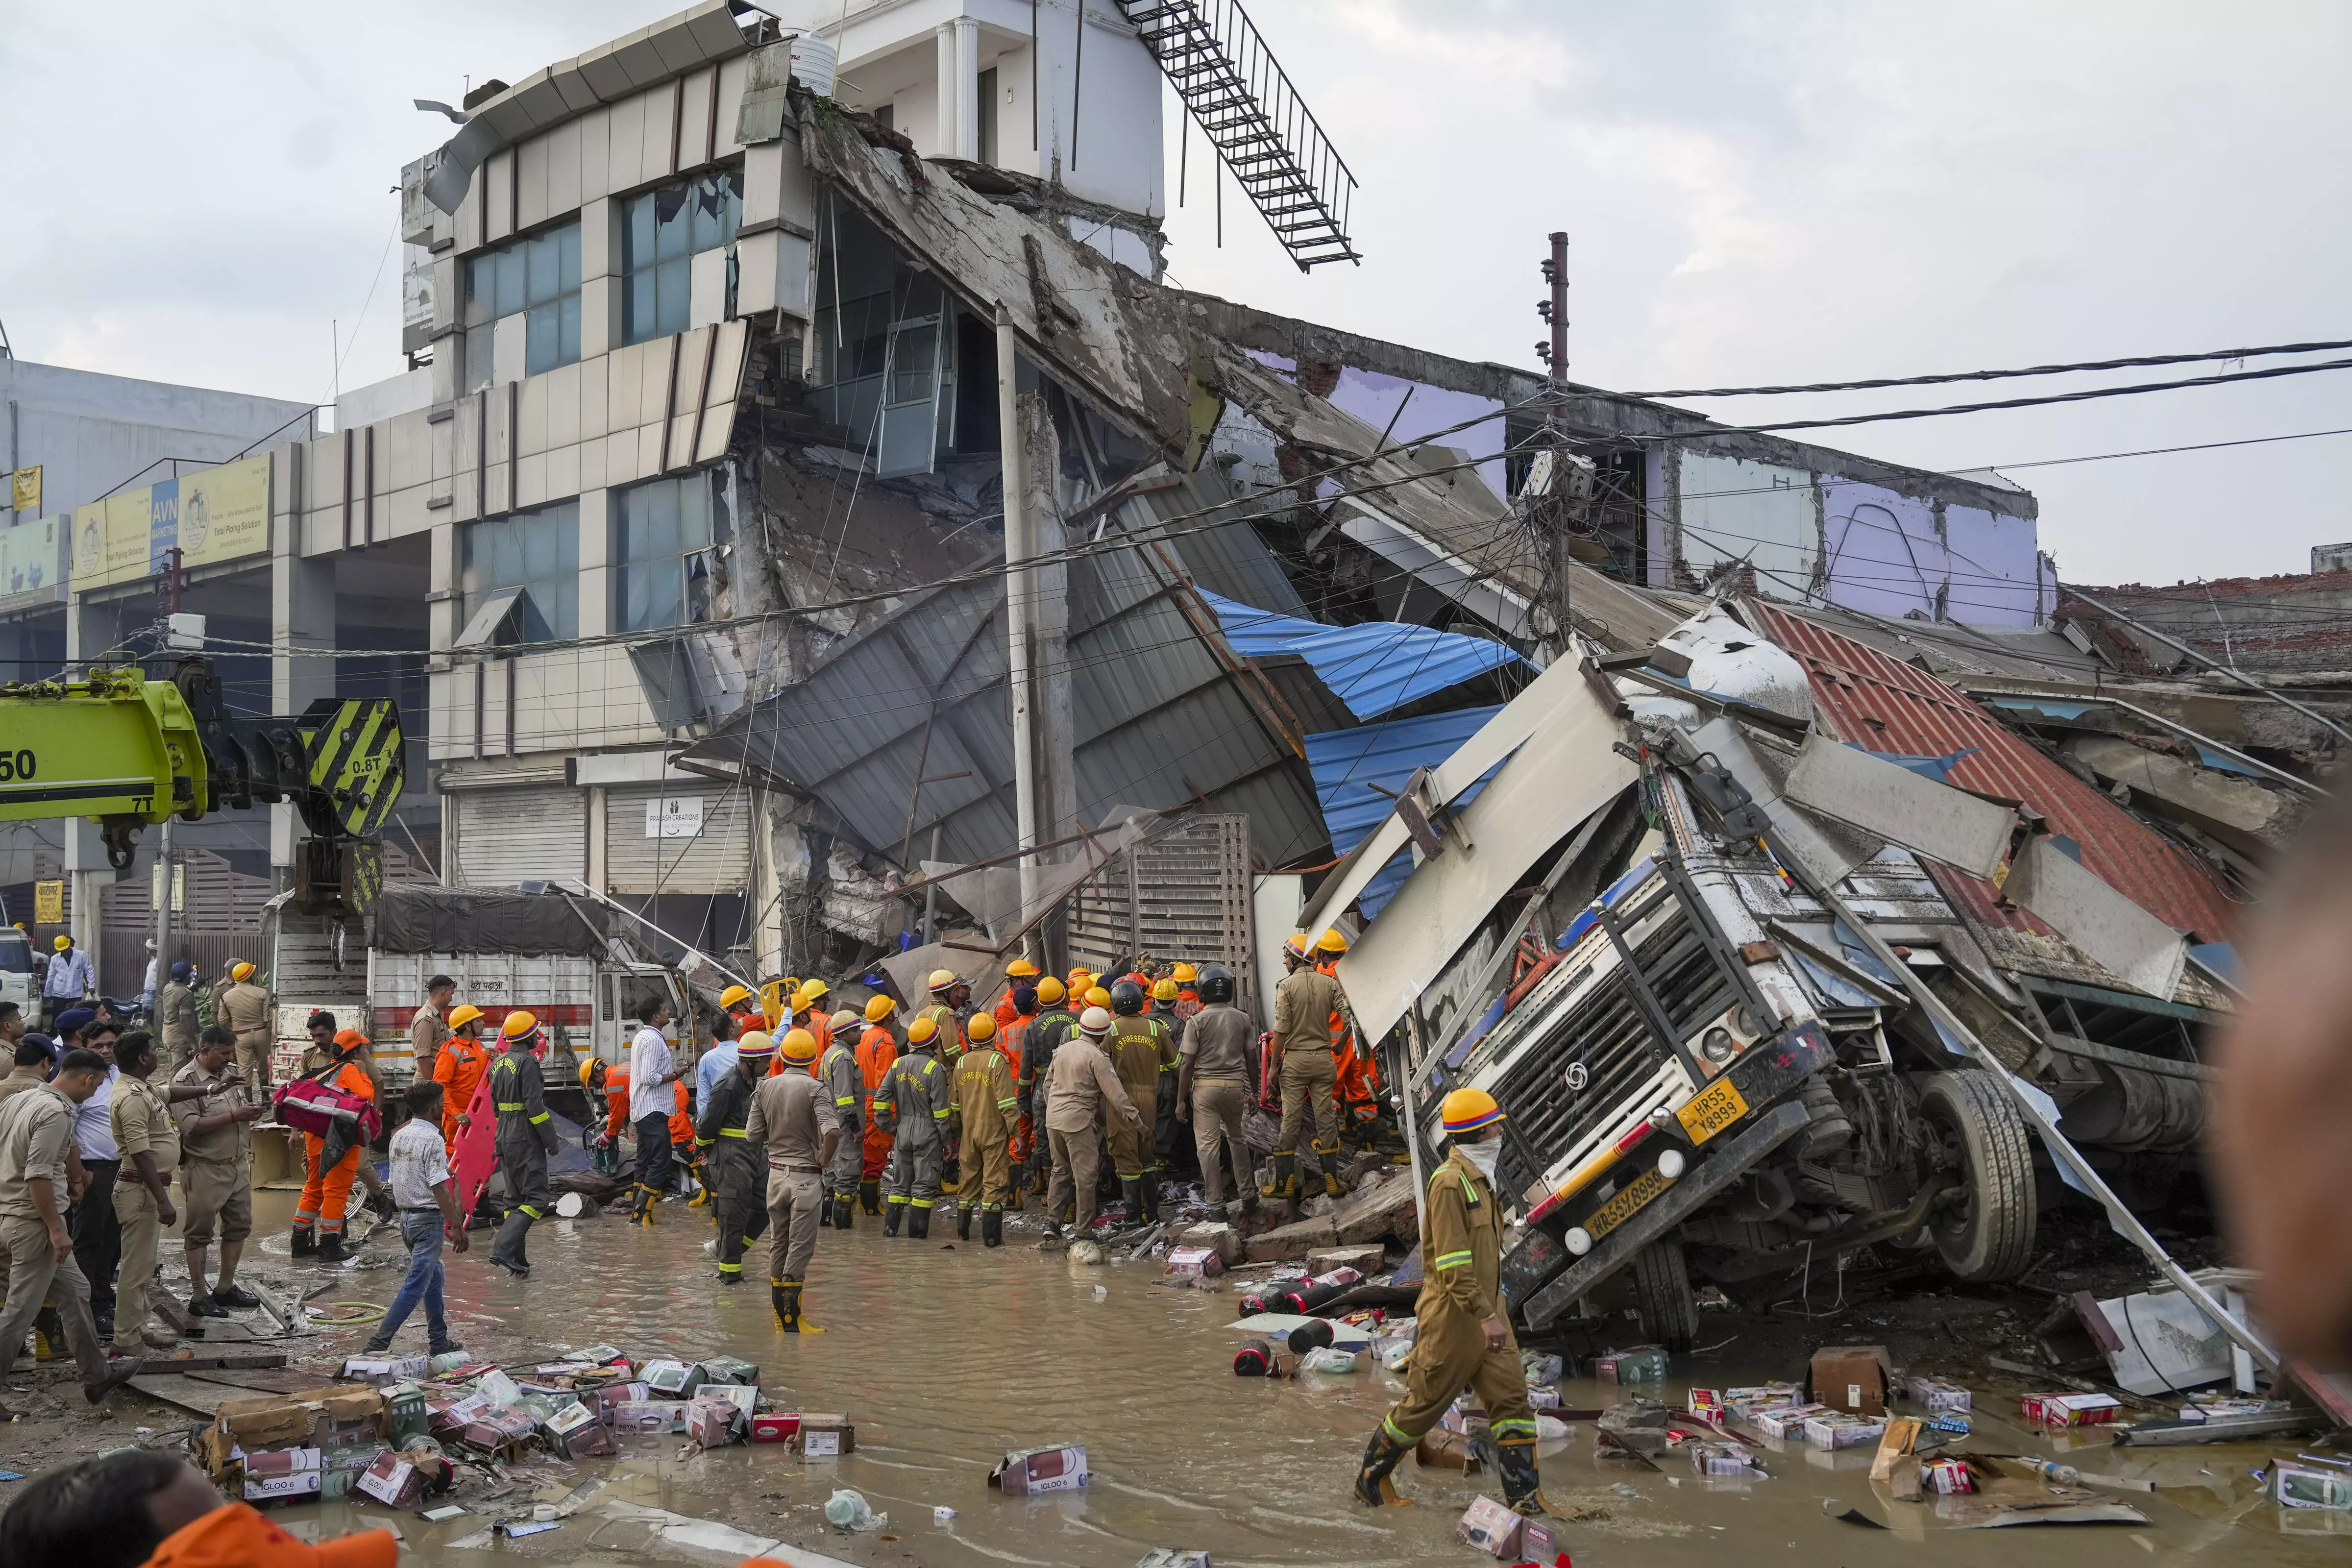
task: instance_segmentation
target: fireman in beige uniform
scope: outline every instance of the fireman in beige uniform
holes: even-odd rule
[[[1408,1363],[1406,1397],[1391,1409],[1369,1442],[1354,1488],[1360,1499],[1375,1505],[1398,1500],[1388,1475],[1441,1418],[1466,1385],[1488,1413],[1506,1501],[1524,1516],[1544,1515],[1535,1456],[1537,1431],[1518,1352],[1498,1287],[1506,1219],[1493,1183],[1504,1112],[1487,1092],[1465,1088],[1449,1093],[1440,1110],[1452,1152],[1431,1178],[1422,1213],[1422,1255],[1427,1265],[1416,1304],[1418,1330]]]
[[[1125,1091],[1144,1120],[1139,1131],[1114,1123],[1108,1130],[1108,1146],[1131,1221],[1145,1222],[1159,1218],[1160,1172],[1156,1157],[1153,1123],[1164,1075],[1178,1068],[1180,1058],[1175,1029],[1166,1018],[1146,1015],[1147,994],[1136,981],[1121,978],[1110,989],[1114,1024],[1104,1047]]]
[[[1280,1131],[1272,1158],[1274,1184],[1264,1195],[1290,1202],[1301,1196],[1296,1148],[1312,1116],[1317,1135],[1312,1143],[1328,1193],[1337,1197],[1344,1191],[1336,1170],[1339,1142],[1339,1120],[1334,1097],[1338,1068],[1332,1054],[1331,1019],[1339,1011],[1340,993],[1337,981],[1315,968],[1308,939],[1302,931],[1286,940],[1285,950],[1288,973],[1276,989],[1271,1047],[1277,1060],[1282,1110]]]
[[[1003,1214],[1010,1189],[1009,1146],[1017,1120],[1018,1099],[1009,1062],[995,1045],[996,1021],[989,1013],[975,1013],[967,1023],[969,1047],[951,1075],[953,1098],[958,1115],[962,1162],[959,1187],[958,1239],[969,1240],[975,1205],[981,1210],[983,1246],[994,1247],[1002,1246]]]
[[[231,984],[215,996],[215,1019],[225,1024],[236,1033],[237,1063],[250,1089],[257,1093],[268,1089],[273,1029],[269,992],[251,982],[256,969],[250,962],[237,961],[229,967]]]
[[[1048,1234],[1059,1234],[1058,1217],[1066,1203],[1074,1203],[1074,1229],[1082,1236],[1090,1226],[1095,1211],[1098,1173],[1099,1128],[1115,1121],[1135,1135],[1144,1131],[1143,1118],[1121,1085],[1102,1047],[1114,1024],[1107,1006],[1089,1005],[1081,1016],[1077,1033],[1055,1049],[1045,1083],[1046,1132],[1052,1151],[1053,1172],[1047,1199]]]
[[[803,1318],[802,1296],[824,1202],[824,1172],[837,1151],[841,1125],[831,1099],[813,1074],[819,1054],[818,1041],[808,1030],[795,1028],[787,1033],[777,1054],[783,1069],[760,1081],[744,1131],[753,1147],[764,1147],[769,1173],[767,1192],[772,1301],[780,1331],[789,1333],[822,1331]]]

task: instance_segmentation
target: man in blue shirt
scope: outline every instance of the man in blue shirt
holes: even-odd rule
[[[47,963],[44,979],[45,1023],[53,1021],[58,1014],[76,1005],[95,990],[93,967],[87,952],[76,948],[70,936],[60,934],[54,939],[54,952]]]

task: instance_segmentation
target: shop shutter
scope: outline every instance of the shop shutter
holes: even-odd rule
[[[466,886],[511,889],[523,880],[583,879],[586,868],[586,797],[584,792],[566,785],[547,787],[452,792],[457,809],[457,881]]]
[[[749,795],[741,787],[714,780],[610,786],[606,791],[607,879],[610,892],[617,895],[734,893],[748,887],[751,865]],[[698,832],[648,836],[648,809],[657,811],[674,824],[699,820]]]

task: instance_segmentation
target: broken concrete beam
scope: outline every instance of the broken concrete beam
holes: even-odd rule
[[[1351,1268],[1367,1276],[1379,1272],[1385,1263],[1385,1247],[1378,1244],[1345,1245],[1307,1253],[1306,1262],[1311,1274],[1320,1275],[1340,1268]]]
[[[1418,1216],[1415,1185],[1409,1171],[1400,1170],[1381,1179],[1369,1182],[1349,1196],[1332,1217],[1338,1243],[1362,1245],[1391,1237],[1408,1243],[1417,1238]]]
[[[1265,1231],[1248,1238],[1248,1262],[1303,1261],[1311,1252],[1335,1246],[1339,1240],[1330,1216],[1316,1216]]]
[[[1203,1223],[1188,1227],[1177,1237],[1176,1245],[1181,1247],[1205,1247],[1214,1252],[1222,1261],[1229,1266],[1241,1260],[1244,1247],[1244,1237],[1236,1227],[1228,1223]]]

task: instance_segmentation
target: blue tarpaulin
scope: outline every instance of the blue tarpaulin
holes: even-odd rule
[[[1371,719],[1521,658],[1507,647],[1479,637],[1412,625],[1378,622],[1339,627],[1254,608],[1204,590],[1198,592],[1217,616],[1225,638],[1244,657],[1259,658],[1287,654],[1300,656],[1358,719]]]
[[[1336,856],[1347,855],[1391,813],[1395,796],[1417,768],[1441,763],[1501,710],[1494,707],[1480,708],[1305,736],[1307,760]],[[1367,921],[1375,916],[1413,868],[1411,853],[1402,851],[1373,879],[1358,900],[1358,908]],[[1461,801],[1475,798],[1476,785]]]

